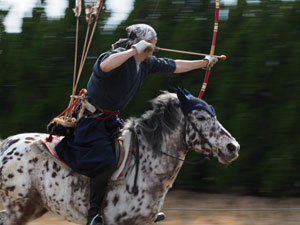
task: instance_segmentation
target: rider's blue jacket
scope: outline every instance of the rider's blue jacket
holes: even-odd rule
[[[106,52],[100,55],[93,67],[93,72],[87,86],[88,98],[91,103],[101,108],[115,111],[124,109],[126,106],[135,95],[143,83],[145,79],[149,74],[160,73],[172,73],[175,71],[176,67],[174,60],[166,58],[157,58],[154,56],[144,61],[138,65],[133,56],[119,67],[110,72],[105,73],[100,68],[100,63],[109,56],[115,53],[121,52],[127,50],[124,48],[117,48],[117,49]]]
[[[153,56],[138,65],[133,56],[119,67],[108,73],[101,71],[100,66],[101,62],[110,55],[119,52],[127,50],[123,48],[118,49],[106,52],[100,55],[95,64],[87,87],[88,93],[88,100],[98,108],[111,110],[115,111],[124,109],[129,102],[138,91],[148,74],[155,73],[172,73],[176,70],[175,60],[164,58],[157,58]],[[75,171],[86,176],[93,177],[116,165],[116,159],[112,143],[111,137],[115,130],[123,124],[117,115],[105,115],[94,117],[82,117],[78,122],[75,129],[74,136],[64,138],[56,147],[57,154]]]

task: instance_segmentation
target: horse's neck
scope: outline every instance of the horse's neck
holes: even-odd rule
[[[162,136],[161,143],[156,146],[161,146],[157,149],[153,149],[155,145],[146,144],[150,141],[145,139],[144,134],[137,134],[137,138],[139,143],[140,165],[140,172],[139,176],[144,178],[143,180],[150,182],[148,187],[155,186],[159,186],[165,191],[171,187],[183,163],[180,159],[184,159],[187,151],[184,145],[183,138],[184,131],[183,133],[184,125],[179,123],[177,127],[173,129],[171,133],[162,133],[161,136]]]

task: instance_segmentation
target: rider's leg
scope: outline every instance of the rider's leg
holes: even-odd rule
[[[115,168],[115,165],[113,165],[105,170],[105,171],[98,175],[90,178],[90,207],[88,211],[88,216],[87,221],[88,219],[87,225],[101,225],[103,224],[102,217],[102,206],[103,202],[106,192],[109,180],[110,179]]]

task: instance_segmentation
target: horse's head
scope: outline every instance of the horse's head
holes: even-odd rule
[[[179,87],[177,90],[177,95],[180,102],[181,108],[185,116],[185,140],[188,148],[193,149],[197,152],[203,153],[207,155],[212,155],[218,158],[219,162],[224,164],[228,164],[237,158],[240,147],[239,143],[231,135],[219,122],[216,117],[216,114],[212,106],[208,104],[204,101],[191,95],[187,90],[182,91]]]

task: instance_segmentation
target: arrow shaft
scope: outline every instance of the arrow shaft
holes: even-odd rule
[[[192,55],[203,56],[211,56],[222,59],[222,61],[224,57],[222,54],[221,56],[217,55],[213,55],[202,53],[198,53],[194,52],[186,51],[177,50],[164,48],[156,47],[156,50],[160,51],[164,51],[177,53],[186,54]]]

